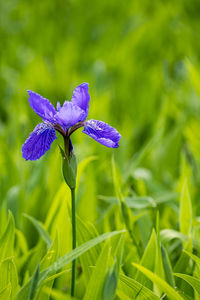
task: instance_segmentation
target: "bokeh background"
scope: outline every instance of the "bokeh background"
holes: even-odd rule
[[[196,0],[156,1],[139,0],[131,1],[105,1],[73,0],[41,1],[9,0],[0,2],[0,28],[1,44],[0,63],[1,67],[0,78],[0,206],[12,211],[15,217],[16,226],[22,230],[31,246],[35,245],[38,235],[32,225],[24,219],[23,212],[28,213],[44,223],[49,209],[62,182],[61,160],[57,143],[63,144],[60,136],[45,156],[36,162],[26,162],[21,156],[21,146],[40,119],[29,106],[27,89],[33,90],[48,99],[55,105],[57,101],[70,100],[75,87],[83,82],[89,82],[91,96],[89,117],[104,121],[117,128],[122,136],[119,148],[114,150],[103,147],[79,131],[74,132],[72,139],[75,153],[79,162],[88,157],[91,161],[81,178],[77,210],[81,218],[95,223],[99,228],[106,212],[107,200],[103,201],[99,195],[113,196],[114,192],[110,160],[114,156],[121,177],[124,195],[151,196],[157,198],[165,196],[169,201],[165,200],[160,206],[161,228],[178,228],[178,194],[183,182],[187,177],[193,205],[194,214],[198,216],[200,179],[199,175],[200,151],[200,47],[199,28],[200,2]],[[140,221],[151,225],[152,220],[144,214]],[[146,226],[144,245],[149,237],[151,226]]]

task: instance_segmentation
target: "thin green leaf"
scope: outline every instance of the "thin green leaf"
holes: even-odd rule
[[[173,239],[180,239],[182,241],[186,242],[188,238],[187,237],[186,235],[182,234],[182,233],[172,229],[165,229],[160,232],[160,234],[162,243],[166,243],[172,240]]]
[[[167,296],[171,299],[176,300],[183,300],[183,299],[169,284],[157,275],[149,270],[145,268],[144,267],[137,264],[133,263],[133,265],[146,275],[149,279],[157,285],[160,289],[164,291]]]
[[[40,269],[41,271],[49,267],[52,263],[58,259],[58,252],[59,246],[58,239],[58,235],[57,233],[55,239],[53,242],[50,248],[47,253],[42,260],[40,264]],[[45,294],[45,296],[41,290],[42,289],[38,289],[37,298],[37,300],[49,300],[49,295]],[[54,276],[51,276],[51,282],[50,281],[50,276],[48,279],[48,283],[46,282],[47,280],[44,281],[42,285],[45,284],[47,284],[49,288],[53,286],[53,282],[54,278],[52,278]]]
[[[71,269],[68,269],[64,270],[53,275],[47,278],[43,283],[44,286],[45,284],[50,282],[51,281],[52,281],[57,278],[71,271]],[[51,289],[50,287],[49,289]]]
[[[155,268],[155,273],[160,276],[160,277],[164,279],[165,278],[163,265],[161,249],[160,232],[160,221],[159,212],[157,212],[156,229],[156,234],[157,232],[156,239],[156,251]]]
[[[135,280],[120,273],[119,280],[120,278],[117,290],[117,295],[121,296],[121,293],[126,296],[130,298],[128,299],[136,299],[137,296],[139,300],[140,299],[146,299],[157,300],[160,298],[156,295],[150,290]],[[124,299],[126,297],[124,297],[120,299]]]
[[[162,243],[165,244],[173,239],[178,239],[183,242],[184,242],[184,243],[188,241],[188,237],[180,232],[177,231],[172,229],[165,229],[160,232],[161,238]],[[198,249],[199,244],[197,240],[192,239],[192,243],[194,247]]]
[[[191,285],[194,290],[196,290],[196,291],[200,296],[200,280],[196,278],[193,276],[192,276],[185,274],[178,273],[174,273],[174,275],[178,277],[183,279]]]
[[[180,256],[174,267],[174,272],[179,273],[180,273],[184,272],[187,267],[189,262],[189,258],[187,254],[186,255],[185,251],[192,251],[192,242],[190,238],[189,239],[187,243],[186,243],[184,247],[184,251],[182,251]]]
[[[106,243],[97,261],[96,267],[93,270],[93,272],[87,285],[86,294],[85,292],[84,300],[89,300],[93,299],[100,300],[102,299],[102,293],[103,285],[107,270],[108,266],[108,263],[110,255],[109,243]]]
[[[192,223],[192,205],[188,188],[187,183],[187,181],[185,181],[182,191],[180,205],[180,232],[185,235],[187,236],[190,234]]]
[[[105,300],[110,300],[114,299],[116,289],[117,285],[118,278],[117,269],[116,271],[117,267],[116,261],[113,266],[108,271],[105,280],[103,291],[103,295],[102,299]]]
[[[33,300],[37,290],[39,279],[40,265],[38,265],[35,271],[32,279],[30,285],[30,287],[28,295],[27,300]]]
[[[46,279],[50,276],[57,272],[63,267],[93,247],[107,239],[115,235],[126,231],[123,230],[121,231],[115,231],[103,234],[89,241],[68,253],[62,257],[61,257],[54,263],[48,268],[40,273],[39,278],[38,286]],[[17,300],[26,299],[29,289],[31,280],[29,280],[29,281],[26,285],[22,287],[17,296]]]
[[[80,260],[83,271],[85,282],[87,284],[92,273],[90,266],[94,266],[100,254],[102,248],[100,243],[98,245],[94,247],[82,255],[81,254]],[[78,216],[77,218],[77,234],[78,244],[80,245],[98,236],[98,233],[94,225],[88,222],[83,222]]]
[[[165,248],[163,246],[161,247],[162,255],[163,264],[165,275],[166,280],[174,289],[175,287],[175,283],[172,270],[171,264],[169,259],[168,254]]]
[[[156,235],[154,229],[153,229],[149,242],[147,246],[140,262],[140,266],[141,265],[153,271],[154,269],[155,261],[156,243]],[[135,278],[135,280],[142,284],[143,285],[151,289],[152,287],[152,282],[142,273],[141,273],[138,269]]]
[[[102,299],[105,300],[110,300],[114,299],[116,291],[119,275],[120,267],[122,262],[124,246],[124,235],[120,235],[122,236],[117,236],[112,240],[116,239],[114,240],[118,239],[116,242],[116,243],[112,243],[111,255],[114,256],[114,262],[110,268],[109,268],[105,279],[104,284]],[[114,251],[113,249],[114,247]]]
[[[44,228],[43,224],[37,220],[33,217],[26,214],[24,214],[24,218],[25,216],[34,226],[42,238],[43,238],[46,243],[49,249],[50,245],[51,247],[52,242],[50,237],[48,233]]]
[[[129,208],[140,209],[142,209],[156,207],[157,205],[154,199],[151,197],[146,196],[146,197],[133,196],[131,197],[125,197],[124,199],[126,203]],[[105,196],[99,195],[98,197],[99,199],[112,204],[117,203],[115,204],[119,203],[118,198],[114,197]]]
[[[23,233],[19,230],[15,228],[16,238],[17,242],[16,240],[16,243],[19,248],[21,252],[22,251],[24,254],[28,252],[28,247],[27,242]]]
[[[195,255],[191,253],[186,250],[184,250],[184,254],[185,253],[190,257],[193,259],[193,262],[194,260],[200,269],[200,258]]]

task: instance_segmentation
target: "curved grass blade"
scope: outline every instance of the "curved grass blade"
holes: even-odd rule
[[[174,275],[178,277],[183,279],[184,280],[189,284],[190,284],[195,291],[200,295],[200,280],[196,278],[193,276],[192,276],[185,274],[178,273],[174,273]]]
[[[185,250],[184,249],[184,253],[185,253],[190,257],[191,257],[193,261],[195,261],[199,268],[200,268],[200,258],[193,254]]]
[[[157,205],[154,199],[153,198],[148,196],[144,197],[137,196],[134,196],[130,197],[125,197],[124,199],[126,203],[129,208],[138,209],[142,209],[156,207]],[[99,199],[104,201],[108,203],[114,204],[118,204],[119,202],[117,197],[115,197],[99,195],[98,198]]]
[[[160,232],[160,234],[162,243],[166,243],[172,240],[173,239],[178,239],[184,242],[186,242],[188,238],[187,237],[187,236],[182,233],[172,229],[165,229]]]
[[[41,222],[40,222],[33,217],[26,214],[23,214],[24,216],[25,217],[32,223],[40,235],[44,240],[46,243],[49,249],[50,245],[51,247],[52,242],[50,237],[48,233],[44,228]]]
[[[135,267],[145,274],[148,278],[156,284],[161,290],[165,292],[165,294],[170,298],[168,299],[179,300],[183,300],[183,299],[168,283],[157,275],[149,270],[140,265],[133,263],[134,267]]]
[[[31,281],[30,287],[27,300],[33,300],[37,290],[39,278],[40,266],[41,265],[38,265],[34,273],[33,277]]]
[[[139,299],[146,299],[157,300],[161,299],[150,290],[141,284],[137,281],[131,278],[126,276],[127,275],[120,274],[119,279],[120,279],[119,282],[117,292],[121,299],[123,299],[126,297],[130,299],[136,299],[137,296],[138,298]],[[123,298],[120,297],[122,296]]]
[[[39,275],[38,288],[42,283],[43,281],[60,270],[61,268],[65,266],[73,260],[75,259],[93,247],[107,239],[115,235],[126,231],[122,230],[120,231],[115,231],[103,234],[85,243],[68,253],[62,257],[61,257],[49,267],[40,273]],[[30,286],[31,282],[31,278],[24,287],[22,287],[17,296],[17,300],[26,299]]]

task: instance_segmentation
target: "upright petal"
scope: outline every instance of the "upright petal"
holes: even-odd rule
[[[55,119],[59,125],[60,124],[63,127],[68,128],[75,125],[78,122],[82,121],[85,114],[85,112],[78,106],[66,100],[61,109],[56,113],[55,118]]]
[[[73,93],[73,94],[71,102],[75,104],[81,108],[81,109],[85,111],[85,115],[83,119],[80,121],[84,121],[87,118],[89,107],[90,96],[88,90],[89,92],[89,87],[88,83],[82,83],[82,84],[76,87]]]
[[[60,102],[57,102],[57,105],[56,108],[58,112],[61,108],[61,106]]]
[[[22,157],[26,159],[27,160],[35,160],[39,159],[42,155],[44,155],[47,150],[49,150],[52,143],[57,137],[56,138],[56,133],[53,127],[50,123],[45,123],[45,122],[37,125],[34,130],[29,136],[25,142],[22,147]]]
[[[116,148],[120,145],[118,144],[121,137],[121,136],[117,130],[109,125],[101,121],[93,120],[93,119],[85,122],[85,124],[83,132],[84,133],[88,135],[101,144],[108,147],[112,148]]]
[[[53,123],[55,122],[53,117],[56,113],[56,111],[54,107],[49,101],[48,99],[44,98],[38,94],[31,91],[28,91],[29,95],[29,101],[30,105],[37,114],[43,118],[43,120],[45,120]]]

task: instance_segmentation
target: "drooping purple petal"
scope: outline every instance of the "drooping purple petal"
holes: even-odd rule
[[[71,102],[75,104],[81,108],[81,109],[85,111],[85,115],[84,115],[82,120],[80,121],[84,121],[87,118],[89,107],[90,96],[88,90],[89,92],[89,87],[88,83],[82,83],[82,84],[76,87],[73,93],[72,99]]]
[[[78,106],[66,100],[61,109],[58,111],[54,117],[55,117],[55,119],[62,127],[67,128],[68,128],[75,125],[78,122],[82,121],[85,114],[84,110],[83,110]]]
[[[49,101],[48,99],[44,98],[38,94],[31,91],[28,91],[29,95],[29,101],[30,105],[35,112],[41,117],[42,117],[45,122],[45,120],[54,123],[54,116],[56,113],[56,111],[54,107]]]
[[[103,121],[94,120],[93,119],[85,122],[84,130],[82,132],[88,135],[101,144],[108,147],[112,148],[116,148],[120,145],[118,144],[121,137],[121,136],[117,130],[106,123],[102,122]]]
[[[44,155],[47,150],[49,150],[52,143],[57,137],[56,138],[56,133],[52,125],[49,123],[44,122],[37,125],[34,130],[29,136],[25,142],[22,147],[22,157],[26,159],[27,160],[35,160],[39,159],[42,155]]]

